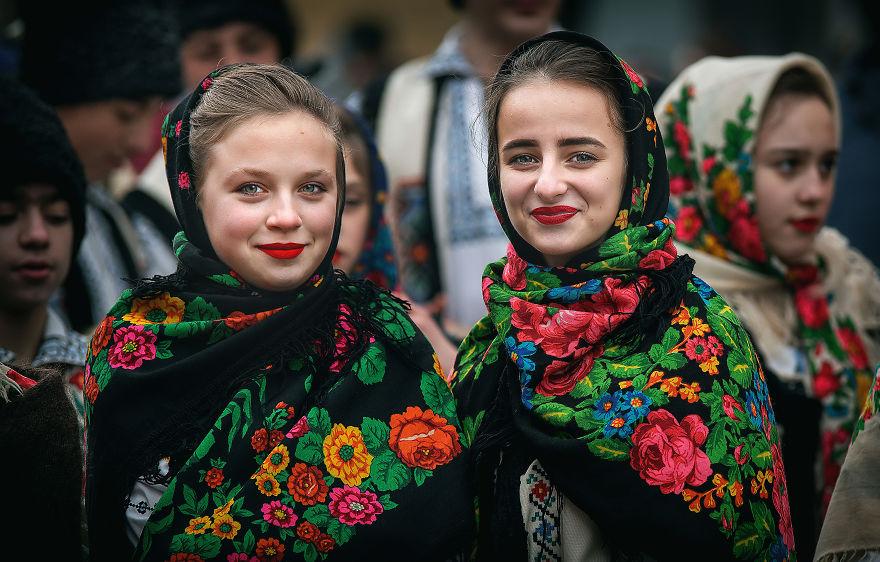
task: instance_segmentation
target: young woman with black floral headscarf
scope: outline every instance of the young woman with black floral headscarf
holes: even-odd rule
[[[748,335],[728,305],[712,288],[691,275],[692,259],[678,255],[672,241],[675,227],[665,216],[669,192],[664,147],[645,85],[636,72],[596,40],[574,33],[555,32],[521,45],[506,59],[488,91],[489,188],[499,219],[511,242],[507,257],[486,267],[482,286],[489,315],[477,324],[459,349],[454,384],[465,436],[476,463],[480,556],[487,559],[609,559],[628,555],[656,559],[795,559],[785,476],[765,380]]]
[[[88,432],[87,498],[93,558],[151,560],[412,559],[453,557],[468,538],[473,506],[457,485],[463,476],[460,431],[452,396],[428,344],[410,321],[401,303],[371,283],[350,280],[331,268],[346,194],[339,128],[329,100],[300,77],[280,66],[238,65],[214,71],[168,117],[163,128],[168,178],[182,232],[175,238],[178,272],[127,289],[93,335],[86,372]]]
[[[873,266],[835,230],[822,226],[833,199],[836,163],[840,145],[840,118],[834,82],[818,60],[797,52],[779,57],[704,58],[684,71],[660,99],[662,131],[674,141],[667,144],[672,191],[671,212],[676,221],[678,246],[696,260],[695,272],[723,295],[741,319],[753,339],[766,372],[782,436],[782,451],[788,471],[792,512],[799,553],[811,559],[824,512],[833,489],[880,356],[880,280]]]

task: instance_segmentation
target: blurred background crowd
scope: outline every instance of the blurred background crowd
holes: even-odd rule
[[[870,213],[860,211],[880,204],[880,194],[872,188],[871,156],[880,146],[880,132],[872,102],[880,76],[879,5],[868,0],[784,0],[771,3],[755,0],[734,3],[675,0],[659,3],[646,1],[573,0],[563,1],[558,13],[558,26],[599,37],[652,81],[655,99],[662,93],[662,87],[688,65],[707,55],[735,56],[754,54],[781,54],[797,50],[815,56],[831,70],[840,91],[843,114],[843,136],[837,192],[828,222],[839,230],[876,264],[880,262],[880,246],[871,243],[874,233]],[[183,41],[184,82],[181,93],[216,63],[215,59],[286,60],[336,99],[345,99],[407,60],[433,53],[448,29],[463,16],[461,2],[434,0],[414,4],[405,0],[378,0],[366,3],[353,0],[283,0],[257,2],[166,2],[167,9],[179,11],[175,24]],[[0,4],[0,74],[15,75],[21,65],[23,43],[28,25],[34,28],[56,22],[64,26],[67,40],[57,35],[56,44],[71,48],[82,28],[64,12],[68,9],[85,16],[90,2],[79,2],[63,8],[49,2],[4,0]],[[486,14],[497,13],[503,4],[540,5],[540,1],[485,0]],[[230,30],[228,47],[212,43],[206,30]],[[136,170],[146,164],[144,154],[130,157]],[[237,19],[242,23],[239,39],[233,26],[223,25]],[[126,3],[136,12],[136,4],[149,2],[138,0]],[[203,65],[195,67],[193,60],[200,57]],[[123,33],[137,33],[136,27]]]

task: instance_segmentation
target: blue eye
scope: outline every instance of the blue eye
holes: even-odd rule
[[[584,164],[593,162],[597,160],[593,155],[585,152],[579,152],[575,154],[570,158],[576,163],[584,163]]]
[[[537,162],[537,159],[532,156],[528,154],[521,154],[517,155],[510,159],[509,164],[516,165],[527,165],[532,164]]]
[[[327,190],[321,185],[317,183],[309,183],[304,185],[300,189],[300,191],[309,195],[316,195]]]
[[[244,195],[250,196],[254,196],[265,190],[257,184],[253,183],[246,183],[239,186],[238,191]]]

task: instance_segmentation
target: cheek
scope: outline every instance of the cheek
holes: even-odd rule
[[[335,223],[336,213],[335,200],[323,201],[308,210],[306,215],[302,217],[304,224],[308,224],[309,229],[316,240],[328,244],[332,236]]]
[[[755,217],[762,233],[771,233],[778,229],[786,220],[786,212],[793,203],[792,199],[788,194],[792,192],[789,186],[777,178],[769,171],[756,171],[755,178],[755,196],[756,200],[755,211]]]

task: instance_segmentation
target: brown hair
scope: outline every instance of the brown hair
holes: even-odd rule
[[[517,56],[503,73],[496,76],[488,86],[484,108],[488,132],[488,168],[490,177],[497,175],[499,163],[497,127],[499,110],[504,97],[513,89],[533,81],[549,82],[564,81],[596,88],[605,96],[609,106],[612,125],[621,132],[625,134],[625,124],[621,102],[618,97],[616,85],[625,81],[616,65],[605,60],[599,52],[590,47],[558,40],[549,40],[540,43]]]
[[[230,69],[214,79],[212,84],[190,117],[189,151],[197,181],[202,176],[210,147],[230,131],[245,121],[254,117],[280,115],[293,111],[302,111],[312,116],[325,125],[334,137],[337,147],[337,179],[340,189],[344,188],[344,167],[340,126],[332,103],[323,93],[301,76],[281,65],[263,65],[247,64]]]
[[[815,97],[819,99],[833,112],[832,94],[828,90],[829,86],[823,78],[814,72],[802,67],[794,67],[783,72],[777,80],[769,96],[763,112],[761,123],[776,110],[780,101],[787,96],[802,98]]]

